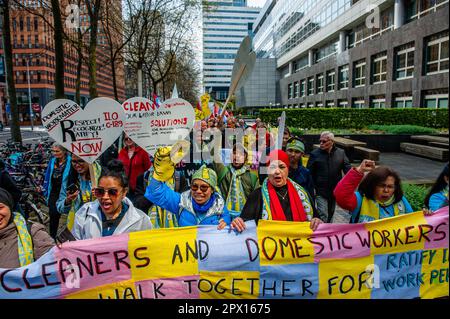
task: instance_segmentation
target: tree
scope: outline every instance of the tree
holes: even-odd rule
[[[11,40],[10,19],[10,4],[9,0],[3,0],[0,4],[1,5],[0,9],[3,16],[2,23],[2,28],[3,50],[5,58],[6,84],[8,88],[7,93],[9,97],[11,113],[11,137],[14,142],[22,143],[22,138],[19,123],[19,117],[17,105],[17,100],[15,86],[13,64],[12,55],[13,57]]]
[[[97,78],[96,74],[97,70],[97,44],[98,28],[104,1],[100,0],[85,0],[87,11],[89,18],[89,57],[88,61],[89,83],[89,94],[91,99],[98,97],[97,86]]]

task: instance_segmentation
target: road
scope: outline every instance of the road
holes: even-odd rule
[[[21,127],[21,131],[23,143],[26,144],[34,144],[38,142],[42,137],[47,137],[48,135],[46,131],[45,131],[43,127],[34,127],[34,131],[31,131],[31,127]],[[9,127],[5,127],[3,131],[0,132],[0,143],[6,142],[7,140],[11,138],[11,135]]]

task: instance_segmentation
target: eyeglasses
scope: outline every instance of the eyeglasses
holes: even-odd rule
[[[203,185],[199,186],[199,185],[194,184],[191,186],[191,190],[195,192],[196,191],[200,188],[200,190],[204,193],[206,193],[210,187],[211,186]]]
[[[319,140],[320,145],[321,144],[326,143],[331,140]]]
[[[376,186],[383,189],[386,189],[390,191],[395,190],[396,186],[395,188],[395,185],[379,184]]]
[[[82,160],[73,160],[71,161],[72,165],[81,165],[85,162]]]
[[[94,192],[95,197],[100,198],[104,196],[106,192],[107,194],[108,192],[108,196],[111,197],[117,197],[119,192],[119,190],[117,189],[110,189],[96,188],[95,187]]]
[[[127,137],[123,139],[125,140],[123,141],[127,141],[132,139],[128,137]]]

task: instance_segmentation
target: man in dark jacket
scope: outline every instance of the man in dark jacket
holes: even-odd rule
[[[346,174],[351,169],[351,165],[343,150],[338,148],[334,144],[334,134],[328,131],[324,131],[320,137],[320,148],[311,152],[307,167],[311,172],[316,192],[316,202],[318,211],[321,219],[325,222],[331,222],[335,209],[335,199],[333,193],[334,189],[342,177],[342,173]]]

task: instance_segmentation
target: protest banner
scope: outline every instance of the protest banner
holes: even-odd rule
[[[194,125],[195,118],[195,114],[191,104],[183,99],[177,98],[173,98],[165,101],[159,106],[144,98],[139,97],[135,97],[125,101],[122,105],[126,115],[125,126],[124,130],[133,141],[147,151],[152,156],[159,147],[170,146],[179,140],[185,139],[189,134]]]
[[[258,229],[253,221],[247,222],[247,228],[241,235],[227,229],[219,231],[215,226],[202,226],[167,229],[157,229],[95,239],[64,243],[61,248],[55,247],[40,259],[27,266],[15,269],[0,269],[0,298],[92,298],[99,299],[152,298],[156,299],[223,298],[279,298],[283,299],[304,298],[316,299],[325,298],[385,299],[390,298],[434,298],[448,296],[448,227],[449,215],[447,206],[429,217],[420,212],[362,224],[321,224],[316,231],[312,231],[308,223],[273,221],[259,221]]]
[[[112,99],[104,97],[92,99],[83,110],[79,105],[72,101],[67,99],[57,99],[52,101],[46,105],[42,112],[42,121],[50,136],[58,143],[71,152],[80,157],[87,162],[91,164],[105,151],[112,145],[122,132],[125,121],[125,115],[119,103]]]

